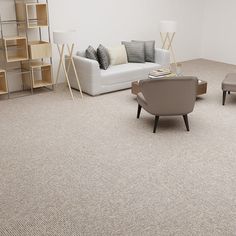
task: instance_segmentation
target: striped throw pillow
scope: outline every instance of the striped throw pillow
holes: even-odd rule
[[[145,50],[144,43],[142,42],[122,42],[123,46],[124,44],[126,49],[128,60],[128,62],[139,63],[144,63],[145,61]]]
[[[98,63],[99,61],[100,67],[100,68],[105,70],[109,67],[110,63],[110,59],[109,56],[108,51],[104,46],[100,44],[98,48],[97,49]]]
[[[145,61],[148,62],[153,62],[154,64],[155,60],[155,42],[154,40],[150,41],[146,41],[132,40],[132,42],[140,42],[144,43],[145,51]]]

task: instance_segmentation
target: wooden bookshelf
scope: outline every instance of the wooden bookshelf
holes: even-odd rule
[[[0,17],[0,58],[1,56],[0,67],[5,70],[5,74],[0,71],[0,76],[5,77],[5,80],[1,79],[0,83],[0,94],[8,92],[8,95],[16,90],[17,88],[12,89],[7,86],[7,80],[6,76],[11,76],[14,78],[21,80],[21,84],[17,81],[18,86],[22,91],[30,89],[31,94],[33,94],[35,88],[52,86],[51,87],[53,91],[52,62],[52,49],[50,33],[48,9],[48,0],[9,0],[5,2],[10,4],[6,7],[15,7],[16,16],[15,19],[5,20]],[[9,28],[13,26],[15,28]],[[41,29],[42,26],[45,29]]]

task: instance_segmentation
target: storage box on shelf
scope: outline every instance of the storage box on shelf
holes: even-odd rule
[[[8,93],[8,89],[6,77],[6,72],[5,70],[1,70],[0,68],[0,95],[6,94]]]
[[[16,0],[16,14],[17,20],[22,21],[26,21],[27,23],[27,27],[30,28],[36,28],[41,27],[48,26],[48,8],[47,3],[26,3],[23,1],[18,0],[17,2]]]
[[[47,42],[43,41],[32,41],[28,42],[28,47],[29,51],[30,59],[35,59],[48,58],[52,56],[52,51],[51,44]]]
[[[23,74],[23,81],[25,86],[36,88],[43,87],[51,86],[53,85],[52,78],[51,64],[46,63],[39,61],[34,61],[34,62],[22,64],[22,68],[25,70],[29,70],[31,71],[31,75],[29,74]]]
[[[8,62],[15,62],[27,60],[29,59],[28,54],[27,39],[26,37],[22,37],[18,36],[16,37],[12,37],[4,38],[5,55],[7,63]]]

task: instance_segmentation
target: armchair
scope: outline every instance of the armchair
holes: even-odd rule
[[[140,88],[141,92],[137,96],[138,105],[137,118],[139,118],[142,108],[151,114],[155,116],[155,119],[153,133],[156,133],[157,126],[160,116],[175,116],[182,115],[188,132],[189,131],[188,114],[193,111],[196,99],[197,90],[197,86],[198,82],[196,77],[184,76],[180,77],[154,79],[144,80],[140,81]]]

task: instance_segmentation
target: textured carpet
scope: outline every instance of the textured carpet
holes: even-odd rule
[[[186,132],[182,117],[161,118],[157,133],[152,133],[153,117],[143,111],[140,120],[135,119],[137,106],[134,96],[127,90],[95,97],[85,96],[84,100],[78,99],[73,103],[70,99],[68,91],[64,89],[22,98],[0,101],[0,235],[4,236],[73,235],[204,235],[236,235],[236,94],[228,95],[225,108],[221,104],[222,95],[221,82],[227,73],[236,71],[235,66],[201,60],[196,60],[184,63],[184,74],[195,75],[200,79],[208,81],[208,93],[197,100],[195,110],[189,117],[191,132]],[[76,92],[78,98],[80,93]]]

